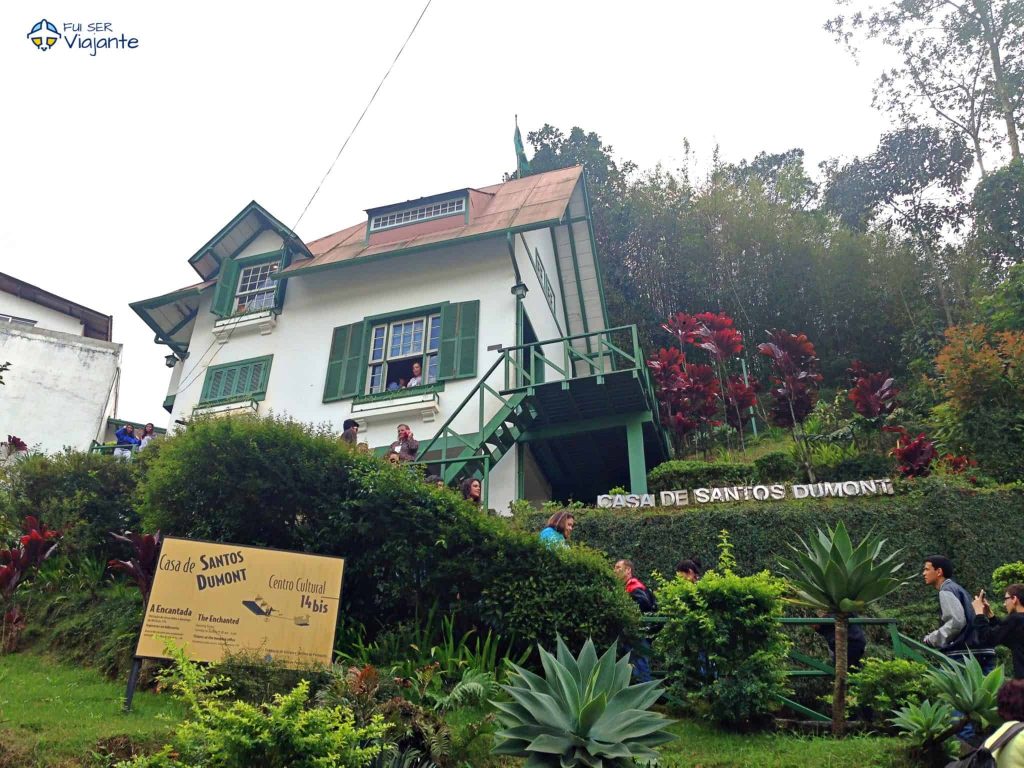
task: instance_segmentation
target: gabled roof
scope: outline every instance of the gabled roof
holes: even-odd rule
[[[216,279],[211,279],[161,296],[131,303],[130,306],[156,334],[155,342],[165,344],[180,356],[184,356],[188,346],[197,314],[201,293],[216,286]]]
[[[83,333],[85,337],[108,341],[112,341],[112,317],[80,305],[6,274],[0,272],[0,290],[78,319],[83,325]]]
[[[473,200],[473,211],[467,223],[461,215],[450,219],[457,225],[444,229],[376,243],[366,241],[367,225],[365,221],[307,244],[310,257],[296,259],[292,265],[276,274],[278,278],[370,257],[438,246],[503,234],[509,231],[520,231],[558,223],[564,215],[572,194],[583,172],[582,166],[575,166],[468,191]],[[376,212],[382,208],[369,209]]]
[[[301,252],[311,256],[302,242],[293,232],[255,201],[251,201],[224,227],[189,259],[189,262],[204,280],[208,280],[219,272],[220,265],[224,259],[231,258],[245,248],[260,232],[269,229],[280,235],[287,245],[293,245]]]

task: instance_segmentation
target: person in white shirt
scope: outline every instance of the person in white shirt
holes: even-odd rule
[[[423,384],[421,363],[415,361],[412,366],[412,376],[408,381],[405,388],[410,388],[419,386]]]

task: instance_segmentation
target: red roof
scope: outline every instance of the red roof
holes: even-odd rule
[[[419,248],[499,233],[512,229],[526,229],[561,219],[582,173],[582,165],[569,168],[538,174],[479,189],[470,189],[470,216],[468,224],[461,215],[450,218],[459,225],[435,231],[425,231],[420,227],[411,227],[407,237],[398,237],[387,242],[366,242],[367,224],[365,220],[348,228],[308,243],[312,258],[299,259],[278,275],[285,276],[309,269],[412,248]],[[400,235],[401,227],[393,231]]]

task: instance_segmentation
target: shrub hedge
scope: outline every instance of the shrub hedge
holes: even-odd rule
[[[0,479],[3,492],[0,496],[0,518],[6,518],[9,527],[18,528],[21,520],[28,515],[36,516],[50,527],[62,531],[61,552],[72,557],[85,556],[105,560],[113,556],[121,556],[122,546],[110,540],[109,531],[136,530],[139,524],[134,497],[141,463],[127,462],[108,456],[67,450],[53,455],[31,455],[4,468]]]
[[[731,728],[749,728],[763,723],[780,705],[777,696],[788,693],[785,672],[789,644],[777,619],[783,612],[782,597],[785,583],[765,572],[741,577],[726,569],[708,571],[696,584],[680,577],[667,583],[659,593],[660,610],[667,620],[655,639],[654,647],[665,667],[670,702],[698,716],[710,719]]]
[[[712,462],[673,460],[657,465],[648,475],[648,486],[651,493],[675,489],[745,484],[754,480],[756,475],[755,467],[751,464],[728,462]]]
[[[678,559],[697,556],[707,563],[714,562],[718,531],[729,530],[740,573],[749,574],[766,568],[777,572],[776,557],[788,551],[788,545],[824,526],[843,520],[855,539],[873,529],[887,537],[893,546],[903,548],[904,574],[911,581],[883,604],[884,612],[899,615],[899,607],[925,602],[933,623],[938,618],[936,593],[922,584],[918,571],[925,555],[942,553],[953,560],[957,581],[974,594],[981,587],[989,588],[995,567],[1021,559],[1020,542],[1013,533],[1024,511],[1024,488],[973,489],[952,484],[936,476],[898,485],[899,492],[894,496],[792,500],[773,502],[718,503],[680,508],[636,509],[575,509],[576,522],[572,538],[606,552],[612,557],[632,559],[641,578],[656,570],[669,575]],[[535,527],[543,523],[538,514],[528,521]]]
[[[140,484],[141,510],[148,530],[161,529],[165,534],[341,556],[347,558],[341,610],[346,617],[363,623],[372,635],[380,629],[422,615],[435,601],[441,613],[456,612],[465,621],[489,627],[516,643],[553,643],[556,633],[581,644],[589,636],[606,645],[635,625],[639,615],[601,554],[585,550],[552,551],[540,544],[536,533],[513,532],[504,521],[488,516],[447,490],[427,486],[405,467],[395,466],[351,448],[331,434],[285,420],[232,418],[194,421],[185,432],[164,441]]]

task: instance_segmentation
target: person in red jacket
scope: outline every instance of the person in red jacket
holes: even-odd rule
[[[635,601],[642,614],[654,613],[657,609],[656,599],[653,592],[639,579],[634,574],[632,561],[623,559],[616,562],[614,568],[615,573],[624,581],[626,593]],[[650,643],[645,639],[640,641],[638,651],[631,654],[635,679],[641,683],[651,681],[651,675],[649,662],[647,658],[650,652]],[[630,651],[628,644],[624,649]]]

